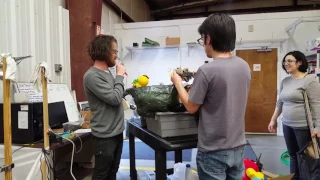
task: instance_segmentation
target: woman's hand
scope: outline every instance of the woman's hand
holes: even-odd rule
[[[312,133],[312,137],[316,137],[320,138],[320,132],[315,131]]]
[[[268,126],[268,128],[269,132],[274,133],[276,133],[277,126],[277,122],[273,120],[271,120]]]

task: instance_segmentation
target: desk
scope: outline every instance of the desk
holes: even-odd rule
[[[69,176],[69,173],[70,174],[68,170],[63,173],[61,173],[61,169],[65,167],[65,166],[69,167],[72,153],[72,147],[73,145],[68,141],[64,140],[63,143],[51,143],[50,146],[50,161],[52,161],[53,168],[51,172],[53,172],[52,176],[50,176],[54,179],[61,179],[62,177]],[[91,161],[93,156],[92,147],[92,136],[91,132],[87,132],[89,133],[78,134],[75,138],[71,139],[74,143],[75,143],[76,147],[75,151],[78,151],[80,147],[80,138],[82,143],[82,148],[80,152],[78,153],[74,153],[74,161],[72,162],[89,162]],[[43,143],[38,143],[31,146],[26,146],[28,147],[39,148],[43,149]]]
[[[166,174],[167,174],[166,161],[166,152],[171,151],[175,151],[175,163],[182,162],[182,149],[189,149],[196,148],[198,139],[197,140],[197,135],[184,136],[178,137],[167,138],[163,138],[153,133],[147,129],[142,127],[134,121],[128,121],[129,135],[129,141],[130,163],[130,174],[131,180],[137,180],[137,174],[135,162],[135,137],[139,138],[142,141],[153,149],[155,150],[155,162],[156,180],[163,180],[167,179]],[[172,175],[173,171],[171,168],[168,172]]]
[[[91,138],[92,138],[92,136],[91,132],[86,132],[88,133],[78,134],[72,139],[71,140],[75,143],[76,143],[80,142],[80,138],[82,142],[84,142]],[[50,143],[50,150],[55,150],[61,148],[61,147],[70,146],[72,147],[72,145],[69,141],[65,140],[63,140],[63,143]],[[31,146],[28,147],[43,148],[44,146],[44,144],[42,143],[38,143],[36,144],[35,144]]]

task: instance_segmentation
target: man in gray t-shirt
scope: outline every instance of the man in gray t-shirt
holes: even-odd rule
[[[199,28],[199,33],[202,37],[197,41],[205,47],[205,51],[208,57],[213,58],[212,62],[202,65],[198,70],[194,79],[189,95],[184,89],[181,82],[181,78],[174,72],[171,78],[178,91],[181,100],[188,112],[193,113],[199,111],[198,142],[197,166],[199,175],[199,179],[204,180],[224,179],[233,180],[237,180],[241,179],[244,172],[243,159],[243,153],[245,141],[245,113],[248,95],[251,79],[251,72],[247,62],[240,58],[232,55],[231,51],[235,49],[235,42],[236,36],[234,19],[224,14],[211,14],[203,23]]]

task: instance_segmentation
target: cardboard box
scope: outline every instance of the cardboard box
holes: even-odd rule
[[[92,112],[90,111],[80,111],[80,115],[83,116],[84,116],[84,120],[87,122],[89,122],[91,120],[92,116]]]
[[[178,37],[173,37],[171,38],[167,37],[166,40],[166,45],[179,45],[180,43],[180,38]]]
[[[271,178],[270,180],[291,180],[291,178],[292,178],[294,174],[290,174],[290,175],[283,176],[275,178]]]
[[[291,180],[291,178],[292,178],[294,174],[292,174],[284,176],[279,177],[279,175],[274,174],[264,170],[262,170],[262,173],[267,177],[269,178],[267,179],[274,180]]]

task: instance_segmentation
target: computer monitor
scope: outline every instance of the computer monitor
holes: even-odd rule
[[[49,117],[48,115],[49,124],[50,128],[54,129],[63,127],[62,124],[68,122],[68,118],[64,102],[62,100],[61,102],[49,103],[48,104],[48,111]],[[37,114],[41,114],[42,118],[43,116],[43,106],[42,102],[40,103],[34,103],[34,111],[37,111]]]
[[[42,102],[37,102],[33,103],[11,103],[11,115],[12,137],[12,142],[15,143],[22,144],[35,142],[43,139],[43,106]],[[68,122],[68,118],[64,103],[62,100],[61,102],[49,103],[48,106],[49,121],[49,125],[52,129],[57,128],[63,127],[62,124]],[[1,102],[0,107],[0,143],[3,142],[3,136],[4,138],[3,129],[3,105]]]

